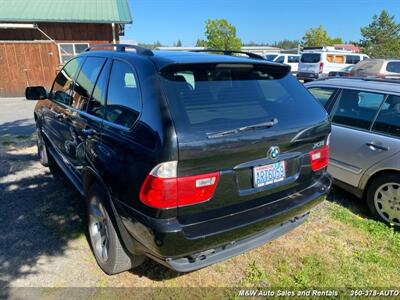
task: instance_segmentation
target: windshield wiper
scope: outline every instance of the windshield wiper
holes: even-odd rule
[[[251,130],[255,129],[270,128],[274,126],[278,123],[278,118],[274,118],[270,121],[269,121],[252,125],[250,125],[238,128],[220,132],[207,134],[208,138],[216,138],[228,135],[236,134],[242,132]]]

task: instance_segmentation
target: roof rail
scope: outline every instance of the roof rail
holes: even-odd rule
[[[152,50],[140,46],[127,44],[98,44],[87,48],[86,50],[85,48],[85,52],[91,51],[95,49],[100,48],[114,47],[115,49],[115,51],[121,52],[125,52],[127,48],[130,49],[135,49],[137,54],[141,55],[152,56],[154,55],[153,51],[150,51]]]
[[[314,81],[321,81],[333,79],[346,79],[351,80],[351,79],[367,81],[371,81],[389,83],[393,83],[400,84],[400,79],[396,80],[397,79],[388,79],[376,77],[368,77],[350,76],[345,76],[341,77],[328,77],[320,78]]]
[[[221,53],[224,55],[234,56],[232,55],[236,53],[239,54],[244,54],[248,56],[248,58],[259,59],[265,60],[266,59],[262,56],[261,55],[249,52],[234,50],[226,50],[208,49],[203,49],[199,50],[191,50],[191,52],[206,52],[217,53]]]

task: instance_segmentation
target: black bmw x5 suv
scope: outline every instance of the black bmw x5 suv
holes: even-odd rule
[[[111,50],[98,46],[70,60],[58,74],[49,93],[42,87],[28,87],[25,98],[38,100],[34,113],[37,129],[40,162],[52,170],[62,169],[86,200],[88,211],[88,234],[94,254],[99,265],[107,274],[114,274],[138,266],[146,256],[174,270],[183,272],[195,270],[223,260],[260,245],[296,227],[305,220],[310,209],[322,200],[331,187],[331,178],[326,171],[328,160],[330,125],[326,112],[290,73],[290,67],[251,57],[203,53],[151,51],[143,48],[125,45],[112,46]]]

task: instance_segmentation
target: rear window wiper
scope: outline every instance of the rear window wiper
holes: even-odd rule
[[[209,133],[207,134],[208,138],[216,138],[234,134],[255,129],[270,128],[274,126],[278,123],[278,118],[274,118],[270,121],[269,121],[252,125],[250,125],[229,130],[215,133]]]

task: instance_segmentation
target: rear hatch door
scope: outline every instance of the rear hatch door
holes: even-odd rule
[[[298,72],[311,73],[319,73],[320,64],[321,58],[321,54],[319,53],[303,53],[301,56],[299,65],[298,70]]]
[[[179,152],[178,177],[216,172],[220,172],[219,182],[212,198],[205,202],[178,208],[178,215],[182,222],[200,221],[241,211],[279,199],[311,185],[318,175],[310,170],[309,151],[324,144],[331,129],[326,112],[294,77],[288,74],[289,67],[264,64],[216,64],[172,65],[161,72],[161,78],[177,134]]]

